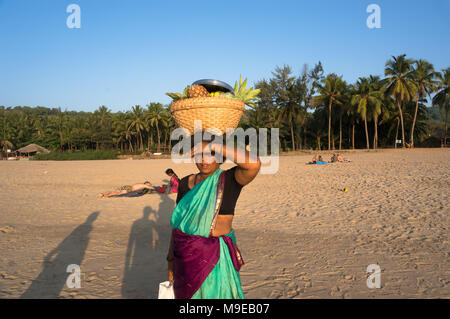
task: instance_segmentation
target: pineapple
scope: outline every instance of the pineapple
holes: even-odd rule
[[[189,93],[188,93],[190,98],[205,97],[211,96],[210,95],[209,93],[204,86],[200,85],[192,85],[189,89]]]
[[[246,89],[247,82],[246,78],[243,82],[242,80],[242,76],[240,76],[240,79],[239,84],[236,80],[235,86],[233,91],[235,98],[237,98],[241,100],[247,105],[250,107],[254,108],[255,106],[255,102],[261,100],[258,96],[261,91],[262,90],[258,89],[254,90],[253,88]]]
[[[191,98],[204,97],[220,97],[233,98],[238,99],[242,101],[247,105],[253,108],[255,107],[255,102],[260,101],[259,95],[261,91],[260,89],[247,88],[247,78],[243,81],[241,76],[239,81],[240,82],[236,81],[235,86],[233,92],[224,92],[218,91],[209,93],[205,87],[201,85],[196,85],[188,86],[184,89],[183,93],[165,93],[175,101]]]
[[[184,90],[182,94],[180,93],[166,93],[166,95],[167,95],[173,99],[173,101],[176,101],[188,98],[189,96],[188,97],[189,90],[189,86],[187,86]]]

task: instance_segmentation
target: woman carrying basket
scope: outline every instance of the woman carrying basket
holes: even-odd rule
[[[185,177],[180,182],[178,190],[177,205],[172,214],[171,223],[173,228],[168,257],[168,273],[169,281],[173,283],[175,298],[180,299],[231,299],[244,298],[240,280],[239,271],[244,262],[237,246],[232,224],[236,202],[242,188],[253,180],[258,173],[261,165],[259,159],[244,150],[206,142],[201,142],[192,149],[191,154],[194,158],[199,172]],[[218,158],[229,159],[238,165],[228,170],[221,170]],[[244,158],[242,162],[237,161]]]

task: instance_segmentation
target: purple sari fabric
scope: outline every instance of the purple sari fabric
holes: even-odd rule
[[[204,281],[217,264],[220,256],[220,246],[219,237],[206,237],[195,235],[189,235],[184,233],[178,229],[173,229],[173,236],[174,274],[174,293],[176,299],[190,299],[200,287]],[[221,237],[228,246],[231,258],[235,269],[239,271],[244,262],[240,252],[236,245],[231,238],[225,235]]]

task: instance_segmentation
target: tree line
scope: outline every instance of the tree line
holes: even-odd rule
[[[145,108],[138,105],[132,107],[130,111],[114,113],[105,106],[101,106],[94,112],[63,111],[59,108],[33,107],[18,107],[10,108],[0,107],[0,128],[2,149],[8,148],[21,147],[30,143],[35,143],[52,150],[66,151],[93,150],[115,150],[125,153],[139,153],[145,150],[159,150],[170,144],[169,142],[171,130],[175,127],[175,122],[167,107],[159,103],[150,103]]]
[[[421,141],[432,134],[446,139],[448,127],[448,118],[450,94],[450,67],[438,73],[430,62],[421,59],[417,60],[410,59],[404,55],[394,56],[386,62],[384,76],[371,75],[359,78],[355,83],[348,83],[340,76],[334,73],[326,75],[320,62],[312,68],[305,65],[300,75],[294,75],[290,66],[277,67],[270,78],[257,82],[256,87],[261,89],[260,96],[261,100],[254,109],[246,112],[243,125],[247,127],[279,127],[281,144],[292,150],[309,148],[316,149],[370,148],[387,147],[397,147],[396,140],[401,140],[400,147],[414,147],[417,138]],[[445,124],[435,118],[436,110],[445,117]],[[432,105],[431,109],[425,105],[429,100]]]
[[[450,97],[450,67],[437,72],[429,61],[408,59],[405,54],[390,58],[385,65],[384,76],[371,75],[359,78],[355,83],[348,83],[335,73],[325,74],[320,61],[312,69],[305,65],[300,75],[295,75],[290,66],[276,67],[271,78],[258,81],[254,87],[261,89],[260,100],[254,107],[246,110],[239,126],[245,128],[280,128],[280,144],[284,150],[315,149],[327,149],[397,147],[396,140],[401,140],[401,147],[413,146],[430,135],[446,138]],[[101,106],[94,112],[63,111],[59,108],[17,106],[9,107],[0,106],[0,146],[4,156],[7,149],[19,148],[33,142],[52,150],[67,151],[90,150],[114,150],[124,153],[140,153],[144,151],[169,151],[171,146],[170,135],[176,125],[167,105],[152,102],[144,107],[137,105],[125,112],[113,112],[105,106]],[[425,105],[429,100],[432,105],[431,109]]]

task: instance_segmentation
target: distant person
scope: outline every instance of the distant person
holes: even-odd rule
[[[171,169],[170,168],[165,171],[165,173],[170,177],[171,177],[168,187],[171,193],[177,193],[180,180],[176,173]]]
[[[316,154],[313,158],[312,162],[315,164],[318,160],[319,161],[320,156],[318,155],[320,154]]]
[[[166,193],[169,188],[167,184],[163,184],[162,186],[155,186],[150,192],[156,191],[162,194]]]
[[[338,158],[339,155],[333,154],[330,160],[330,163],[338,162],[339,161]]]
[[[153,190],[154,188],[150,182],[147,181],[143,183],[139,183],[131,185],[124,185],[117,188],[116,190],[108,192],[98,194],[98,198],[108,198],[108,197],[121,195],[141,190],[149,189],[147,190]]]
[[[352,161],[343,157],[339,154],[337,154],[337,162],[343,163],[344,162],[350,162]]]
[[[317,153],[312,159],[312,161],[307,163],[308,164],[316,164],[317,162],[318,160],[319,162],[319,156]]]
[[[313,161],[306,164],[312,164],[321,165],[328,164],[328,163],[324,161],[321,155],[316,155],[313,159]]]

